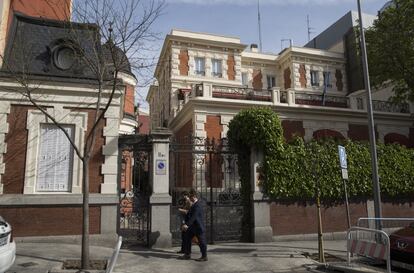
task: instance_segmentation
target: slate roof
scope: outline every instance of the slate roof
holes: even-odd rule
[[[85,24],[30,17],[20,14],[15,14],[11,29],[10,28],[2,69],[3,72],[24,73],[36,76],[40,76],[81,79],[94,79],[96,76],[88,62],[97,63],[99,59],[98,56],[102,56],[106,59],[107,65],[111,66],[112,59],[101,45],[101,41],[98,27],[93,24]],[[122,68],[124,72],[132,74],[129,61]]]

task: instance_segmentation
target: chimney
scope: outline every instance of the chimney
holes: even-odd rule
[[[258,49],[258,45],[256,44],[251,44],[250,47],[251,52],[258,53],[259,52]]]

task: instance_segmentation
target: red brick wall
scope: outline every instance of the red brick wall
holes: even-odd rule
[[[306,75],[306,71],[305,66],[304,64],[301,64],[299,69],[300,75],[300,83],[302,88],[305,88],[307,83]]]
[[[129,115],[133,115],[135,114],[135,110],[134,105],[135,105],[134,100],[134,95],[135,91],[133,86],[131,85],[126,85],[125,89],[124,104],[124,113],[131,114]]]
[[[390,144],[395,143],[406,146],[406,147],[410,147],[410,143],[409,139],[405,136],[400,134],[394,133],[390,133],[386,135],[385,135],[384,139],[384,143],[386,144]]]
[[[139,126],[138,133],[141,134],[149,134],[150,128],[150,119],[148,115],[141,115],[141,113],[138,117]]]
[[[271,227],[272,226],[274,235],[285,235],[306,234],[317,233],[317,209],[315,204],[307,205],[296,203],[283,204],[272,202],[270,208]],[[345,231],[347,228],[346,213],[345,204],[328,207],[321,206],[322,225],[323,233]],[[413,203],[402,203],[382,202],[382,211],[383,217],[414,217],[414,208]],[[367,216],[366,202],[361,202],[359,203],[350,203],[350,207],[351,225],[356,225],[358,218]]]
[[[322,130],[318,130],[313,133],[313,138],[316,139],[331,138],[340,139],[344,139],[344,135],[343,137],[342,134],[336,131],[328,129],[320,129]]]
[[[384,203],[383,201],[382,206],[382,213],[383,217],[392,217],[399,218],[397,217],[410,218],[414,218],[414,203],[396,203],[388,202]]]
[[[179,59],[179,67],[180,75],[188,75],[189,68],[188,63],[189,60],[188,51],[187,49],[182,49],[180,50]]]
[[[207,186],[217,187],[221,188],[223,179],[222,164],[223,160],[221,155],[217,154],[213,154],[211,157],[211,163],[209,156],[206,156],[206,170],[208,170],[211,166],[212,176],[210,179],[209,171],[206,172],[206,176]],[[207,115],[205,126],[205,130],[208,138],[211,140],[213,139],[217,141],[221,139],[221,133],[223,130],[223,125],[221,125],[221,117],[217,116]]]
[[[262,90],[263,86],[262,79],[262,74],[260,69],[255,69],[253,72],[253,79],[252,83],[253,89],[258,90]]]
[[[12,105],[7,120],[9,124],[9,131],[6,135],[5,142],[7,145],[7,152],[4,156],[5,172],[2,177],[2,181],[4,184],[4,194],[23,194],[26,158],[27,142],[28,133],[26,129],[27,111],[34,108],[32,107]],[[101,167],[104,162],[104,157],[102,154],[102,145],[104,145],[103,127],[105,126],[105,118],[99,124],[97,130],[97,137],[95,142],[94,149],[90,159],[90,165],[89,169],[90,175],[90,193],[100,193],[100,185],[103,181],[103,175],[101,175]],[[88,133],[94,121],[94,110],[86,109],[79,110],[74,109],[73,111],[77,111],[88,112]]]
[[[304,205],[295,203],[293,204],[287,204],[271,203],[270,211],[271,223],[274,235],[285,235],[304,234],[317,233],[317,210],[316,205]],[[323,232],[328,232],[345,231],[347,228],[346,213],[345,205],[337,205],[330,207],[321,207],[322,224]],[[356,224],[357,219],[360,217],[367,217],[366,207],[365,203],[351,203],[350,206],[351,224]]]
[[[336,78],[336,86],[338,91],[343,91],[343,85],[342,78],[343,78],[341,70],[337,69],[336,70],[335,76]]]
[[[301,121],[288,120],[284,120],[280,123],[282,123],[284,137],[287,142],[288,142],[294,138],[296,136],[302,137],[303,138],[305,134],[305,131],[303,127],[303,122]]]
[[[218,116],[207,115],[206,119],[205,128],[206,133],[208,138],[211,139],[221,139],[221,132],[223,131],[223,127],[221,124],[221,118],[222,117]]]
[[[105,143],[105,138],[103,135],[103,129],[106,123],[106,119],[102,119],[99,123],[96,130],[96,139],[93,151],[89,163],[89,178],[90,188],[89,192],[94,193],[100,193],[100,186],[103,182],[103,176],[101,173],[101,168],[104,163],[105,157],[102,153],[102,147]],[[87,133],[85,137],[89,134],[94,122],[94,110],[88,109],[73,109],[74,112],[80,111],[88,113],[88,128]]]
[[[227,71],[228,79],[231,80],[235,80],[235,64],[234,55],[229,55],[227,61],[228,70]]]
[[[82,234],[82,207],[38,207],[0,208],[0,215],[8,221],[13,227],[13,235],[18,237],[29,236],[77,235]],[[99,234],[101,229],[100,224],[100,218],[101,216],[100,207],[91,207],[90,208],[90,234]]]
[[[5,194],[18,194],[23,193],[25,173],[25,168],[27,144],[28,133],[26,129],[27,111],[30,109],[34,109],[33,107],[12,105],[10,109],[10,113],[7,118],[7,121],[9,125],[9,131],[5,137],[5,142],[7,145],[7,152],[4,156],[5,172],[2,177],[2,181],[4,185],[3,192]]]
[[[11,0],[10,6],[10,10],[16,12],[24,14],[33,17],[42,17],[47,19],[62,20],[66,20],[70,19],[71,13],[71,0]],[[8,21],[8,30],[12,24],[13,16],[13,12],[10,11]]]
[[[354,141],[369,141],[369,137],[368,126],[366,125],[349,124],[348,138],[349,138]]]
[[[284,88],[286,89],[291,88],[291,71],[289,67],[284,70]]]
[[[174,170],[172,170],[175,174],[175,187],[186,187],[191,188],[193,185],[193,155],[191,152],[187,153],[188,152],[178,153],[178,152],[173,154],[174,156]],[[179,129],[175,134],[175,138],[178,143],[188,143],[188,137],[193,134],[193,127],[192,120],[189,120],[186,124]]]

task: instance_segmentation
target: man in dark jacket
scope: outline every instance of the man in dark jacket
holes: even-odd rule
[[[197,237],[200,249],[201,254],[200,258],[196,259],[196,261],[207,261],[207,247],[205,234],[204,217],[202,205],[198,199],[196,191],[192,190],[189,195],[190,199],[193,204],[190,209],[188,213],[188,217],[183,228],[185,231],[185,246],[184,250],[185,254],[180,258],[185,259],[190,259],[191,247],[192,239],[195,235]]]

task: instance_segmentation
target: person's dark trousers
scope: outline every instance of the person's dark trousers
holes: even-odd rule
[[[206,237],[204,232],[200,234],[196,234],[196,235],[198,239],[200,250],[202,257],[207,257],[207,250]]]
[[[193,236],[193,233],[190,231],[188,230],[183,233],[183,246],[184,254],[187,255],[191,255],[191,245],[192,241],[191,240]]]
[[[185,238],[185,233],[183,230],[181,233],[182,244],[181,242],[181,252],[182,252],[186,253],[184,252],[185,246],[184,242]]]

